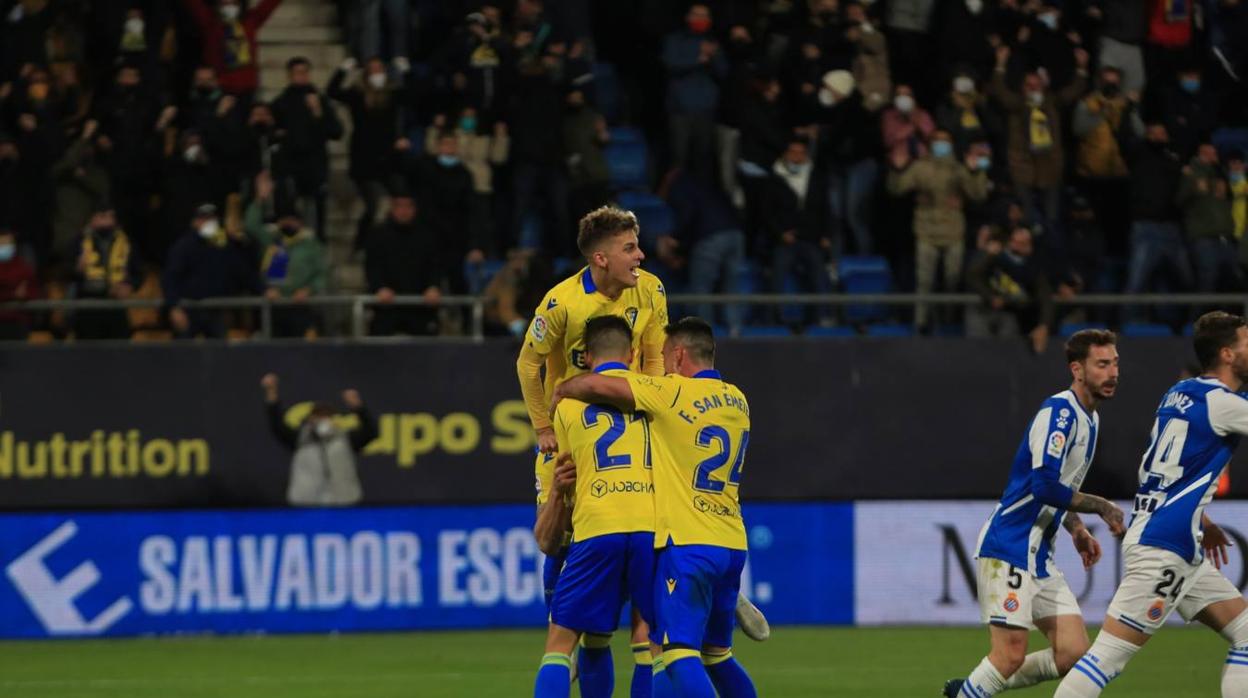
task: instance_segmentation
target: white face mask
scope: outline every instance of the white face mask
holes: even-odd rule
[[[969,77],[964,76],[960,76],[954,79],[954,87],[955,91],[961,94],[968,94],[974,91],[975,87],[974,80]]]
[[[185,149],[184,153],[184,157],[187,162],[195,162],[199,160],[203,152],[202,146],[195,144],[197,145],[192,145]]]
[[[965,0],[965,5],[968,11],[973,15],[977,15],[983,10],[983,0]]]
[[[130,34],[142,34],[145,26],[143,18],[131,18],[126,20],[124,27],[125,27],[125,33]]]
[[[334,426],[331,420],[323,419],[316,422],[314,430],[317,436],[322,439],[325,439],[331,436],[334,432]]]
[[[238,5],[223,5],[220,10],[222,17],[229,21],[233,21],[237,19],[240,13],[240,9]]]
[[[821,88],[818,93],[818,102],[825,107],[832,107],[836,102],[835,94],[830,90],[826,88]]]
[[[1043,102],[1043,92],[1028,92],[1027,95],[1028,102],[1033,106],[1040,106]]]
[[[214,238],[219,229],[219,224],[215,219],[211,219],[201,224],[198,230],[199,235],[206,239]]]
[[[368,75],[367,79],[370,86],[375,89],[382,89],[386,84],[386,75],[383,73],[375,73]]]
[[[915,106],[915,102],[912,96],[908,95],[897,95],[894,100],[894,105],[901,113],[908,113],[912,112]]]

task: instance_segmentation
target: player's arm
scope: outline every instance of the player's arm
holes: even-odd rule
[[[1080,555],[1085,569],[1089,569],[1101,559],[1102,551],[1099,543],[1077,514],[1073,512],[1067,512],[1062,524],[1072,536],[1072,541],[1076,550]]]
[[[1210,425],[1215,433],[1220,436],[1226,436],[1231,434],[1248,435],[1248,400],[1237,394],[1218,390],[1209,392],[1206,397]]]
[[[588,403],[609,404],[630,411],[634,409],[634,397],[632,388],[628,380],[621,377],[607,376],[595,373],[588,373],[576,376],[556,386],[552,399],[551,410],[555,409],[563,399],[572,398]]]
[[[537,434],[539,450],[545,453],[553,453],[557,445],[549,415],[549,404],[541,376],[541,369],[552,349],[562,339],[566,322],[566,312],[562,306],[557,304],[551,307],[549,294],[539,305],[525,337],[517,363],[517,372],[523,397],[533,428]]]
[[[641,345],[643,356],[641,369],[644,374],[652,376],[660,376],[664,374],[664,363],[662,351],[666,336],[665,329],[669,321],[666,294],[661,284],[656,287],[652,295],[654,304],[652,315],[643,333]]]
[[[576,467],[569,452],[561,453],[555,467],[551,491],[544,505],[540,508],[534,528],[534,534],[540,550],[547,555],[555,555],[561,548],[567,532],[571,526],[572,511],[571,496],[575,489],[576,475]]]
[[[1118,536],[1125,532],[1123,513],[1116,505],[1099,496],[1078,492],[1059,481],[1068,441],[1076,418],[1071,414],[1062,415],[1056,404],[1038,414],[1033,424],[1029,439],[1033,458],[1031,485],[1031,495],[1040,503],[1073,512],[1099,514],[1106,522],[1114,536]]]

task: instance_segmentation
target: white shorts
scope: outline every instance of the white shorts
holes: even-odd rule
[[[982,623],[1030,630],[1035,628],[1035,620],[1064,615],[1082,615],[1077,600],[1060,571],[1055,570],[1046,578],[1037,578],[1026,570],[997,559],[982,557],[978,559],[978,576],[977,585]]]
[[[1204,609],[1213,603],[1242,597],[1239,590],[1206,559],[1196,566],[1167,549],[1137,544],[1127,544],[1123,550],[1125,569],[1124,576],[1108,608],[1107,616],[1116,619],[1133,628],[1150,635],[1163,625],[1171,613],[1176,610],[1183,619],[1189,622]]]

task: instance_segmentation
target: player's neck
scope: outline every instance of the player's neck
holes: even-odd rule
[[[595,266],[591,266],[590,269],[591,278],[596,288],[597,292],[612,300],[619,298],[625,287],[624,285],[614,281],[610,278],[605,270]]]
[[[1089,414],[1095,412],[1100,401],[1087,389],[1086,384],[1075,382],[1070,388],[1080,403]]]
[[[1238,392],[1243,386],[1243,381],[1239,380],[1230,366],[1224,366],[1216,370],[1208,372],[1202,377],[1216,379],[1225,385],[1233,391]]]

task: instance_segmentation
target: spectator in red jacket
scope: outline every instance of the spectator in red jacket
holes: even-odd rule
[[[259,82],[257,43],[258,31],[282,0],[262,0],[253,8],[243,11],[239,0],[221,0],[214,13],[203,0],[183,0],[185,6],[199,27],[203,54],[203,62],[217,71],[220,88],[225,92],[238,96],[250,96],[257,89]]]
[[[16,235],[5,226],[0,225],[0,302],[18,301],[39,298],[39,289],[37,277],[34,269],[23,257],[17,254]],[[17,310],[6,309],[0,311],[0,341],[9,340],[24,340],[28,337],[30,320],[27,314]]]

